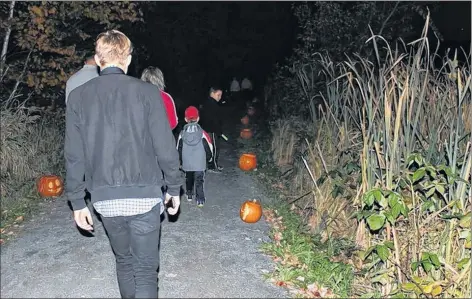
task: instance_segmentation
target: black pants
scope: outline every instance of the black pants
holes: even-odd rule
[[[209,162],[208,165],[208,169],[217,169],[219,165],[218,164],[220,142],[219,139],[220,138],[218,135],[217,137],[215,133],[210,133],[213,144],[213,158],[212,162]]]
[[[186,191],[187,195],[194,195],[194,186],[195,188],[195,193],[197,202],[198,201],[205,201],[204,188],[204,182],[205,172],[203,171],[187,171],[186,173],[185,171],[186,177]]]
[[[102,222],[106,231],[116,259],[116,268],[119,287],[122,298],[157,298],[158,292],[158,285],[159,251],[160,219],[160,204],[157,204],[152,210],[144,214],[134,216],[118,217],[102,217]]]

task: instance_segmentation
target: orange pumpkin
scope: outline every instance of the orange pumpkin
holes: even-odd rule
[[[241,119],[241,123],[244,125],[248,125],[249,123],[249,118],[247,115],[245,116]]]
[[[63,183],[62,179],[58,176],[54,175],[44,175],[39,179],[37,183],[37,187],[39,194],[43,197],[56,197],[61,195],[63,191]]]
[[[260,204],[257,200],[253,199],[255,200],[250,200],[246,201],[241,205],[240,212],[240,216],[241,220],[247,223],[255,223],[259,221],[262,215],[262,208]]]
[[[251,105],[248,109],[247,114],[250,116],[254,116],[256,112],[256,109],[252,106]]]
[[[246,154],[242,154],[239,160],[239,166],[241,170],[246,171],[250,171],[256,168],[257,164],[257,159],[255,154],[245,153]]]
[[[240,137],[243,139],[251,139],[253,135],[252,130],[248,128],[243,128],[245,129],[242,129],[240,133]]]

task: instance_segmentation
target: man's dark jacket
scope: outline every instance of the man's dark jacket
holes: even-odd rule
[[[200,113],[200,121],[202,128],[206,131],[210,133],[214,133],[217,137],[224,133],[222,133],[222,115],[223,113],[222,108],[217,101],[210,97],[208,97],[202,106]]]
[[[179,195],[182,178],[179,168],[179,157],[174,137],[169,124],[162,98],[156,86],[126,75],[120,68],[112,67],[103,70],[99,76],[76,88],[69,94],[66,116],[65,157],[66,165],[66,195],[71,202],[74,211],[87,207],[84,200],[85,188],[91,193],[92,203],[103,200],[133,198],[157,198],[162,196],[161,186],[165,185],[170,195]]]

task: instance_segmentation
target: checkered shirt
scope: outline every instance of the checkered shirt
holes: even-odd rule
[[[132,216],[146,213],[150,211],[155,205],[160,204],[160,213],[162,214],[164,211],[164,206],[161,198],[128,198],[124,199],[117,199],[100,201],[93,204],[96,211],[104,217]]]

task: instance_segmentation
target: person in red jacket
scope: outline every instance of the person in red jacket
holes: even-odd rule
[[[141,76],[141,80],[145,81],[157,86],[160,92],[162,98],[164,102],[164,104],[171,129],[174,130],[178,123],[178,119],[175,104],[173,99],[170,94],[164,91],[165,85],[163,73],[160,69],[156,67],[150,66],[144,70]]]

